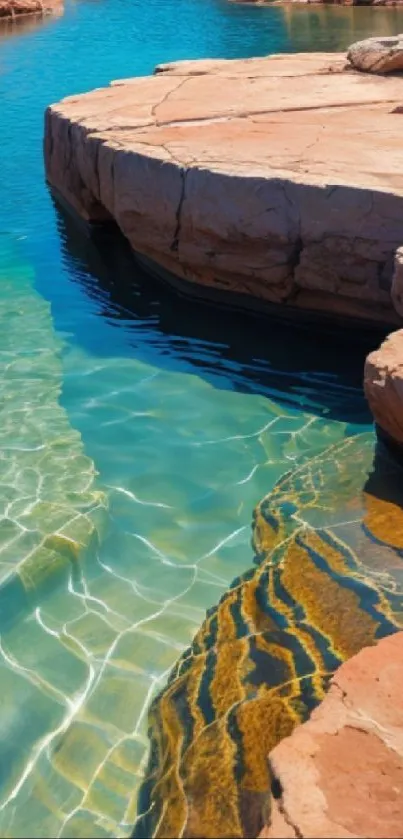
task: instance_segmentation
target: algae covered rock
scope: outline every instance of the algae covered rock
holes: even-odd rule
[[[403,519],[399,502],[400,472],[385,454],[380,469],[378,453],[371,475],[374,442],[372,433],[345,439],[284,476],[255,510],[253,528],[255,565],[234,581],[215,608],[210,609],[200,630],[172,670],[166,687],[154,700],[149,713],[150,758],[139,798],[138,817],[132,837],[255,837],[270,818],[272,776],[267,758],[271,749],[305,719],[324,697],[332,674],[343,661],[384,636],[391,635],[403,625],[403,583],[400,551],[403,545]]]

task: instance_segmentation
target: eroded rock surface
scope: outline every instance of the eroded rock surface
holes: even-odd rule
[[[364,388],[374,419],[382,431],[386,433],[389,438],[400,446],[403,446],[403,328],[389,335],[381,345],[379,349],[371,353],[366,359],[364,375]]]
[[[403,72],[403,34],[392,37],[376,37],[357,42],[350,47],[347,56],[352,66],[358,70],[378,74],[385,74],[395,72]]]
[[[63,4],[63,0],[0,0],[0,18],[13,18],[18,16],[22,16],[34,14],[50,14],[56,11],[59,11]]]
[[[155,76],[116,81],[108,88],[65,99],[47,110],[45,151],[47,178],[58,191],[86,220],[115,219],[135,250],[165,271],[168,279],[176,278],[182,289],[206,296],[231,292],[238,303],[261,309],[267,304],[280,303],[341,317],[356,317],[399,324],[391,299],[394,253],[403,243],[403,184],[402,115],[403,79],[345,72],[346,54],[307,54],[259,59],[183,62],[158,67]]]
[[[352,839],[382,839],[403,837],[403,632],[379,641],[377,646],[365,649],[340,667],[333,679],[329,693],[308,722],[298,728],[271,752],[270,761],[281,797],[273,804],[271,824],[261,834],[262,838],[294,837]]]

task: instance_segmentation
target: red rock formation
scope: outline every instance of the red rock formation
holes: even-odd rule
[[[389,438],[400,446],[403,445],[403,329],[390,334],[377,351],[370,353],[366,360],[364,372],[364,389],[371,410],[375,420],[380,428]]]
[[[264,309],[265,305],[279,304],[341,318],[360,318],[400,325],[390,297],[394,253],[403,243],[403,179],[401,168],[403,79],[344,71],[346,55],[307,54],[236,61],[183,62],[162,66],[153,77],[115,81],[110,87],[67,99],[48,109],[46,117],[45,160],[48,180],[86,220],[114,219],[135,249],[184,291],[204,296],[235,296],[237,305]]]
[[[299,727],[273,750],[270,757],[278,798],[274,802],[270,824],[259,836],[269,839],[295,838],[312,839],[402,839],[403,829],[403,632],[380,641],[377,646],[365,649],[340,667],[333,680],[329,693],[308,722]]]

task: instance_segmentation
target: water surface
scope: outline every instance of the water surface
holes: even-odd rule
[[[43,110],[63,96],[108,84],[111,79],[150,73],[156,63],[186,58],[255,56],[276,52],[343,49],[362,36],[403,31],[403,12],[394,9],[334,8],[254,8],[213,0],[79,0],[66,4],[64,15],[54,20],[0,31],[0,100],[2,119],[0,210],[2,304],[0,314],[2,449],[0,556],[3,586],[0,590],[0,834],[5,837],[127,836],[135,817],[136,792],[147,750],[145,716],[150,697],[228,583],[251,563],[250,524],[253,507],[300,455],[307,455],[346,435],[369,427],[370,420],[360,388],[365,350],[378,339],[371,335],[357,346],[349,333],[320,336],[285,325],[217,311],[179,299],[141,273],[120,240],[103,235],[90,239],[55,205],[45,185],[42,158]],[[40,546],[40,563],[29,561]]]

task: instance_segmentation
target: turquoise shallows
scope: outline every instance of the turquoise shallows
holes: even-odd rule
[[[146,707],[172,664],[233,578],[251,565],[250,526],[253,507],[296,460],[370,424],[360,387],[365,345],[353,348],[348,334],[322,338],[277,324],[258,324],[245,317],[217,312],[180,300],[135,269],[124,246],[103,232],[92,242],[54,204],[45,185],[42,160],[43,110],[63,96],[107,84],[111,79],[149,73],[157,62],[200,57],[239,57],[286,51],[341,49],[366,34],[402,32],[403,16],[398,10],[254,8],[213,0],[147,0],[80,0],[68,2],[62,18],[0,31],[0,104],[3,125],[0,191],[0,677],[0,836],[5,837],[107,837],[128,835],[135,816],[136,792],[147,752]]]

